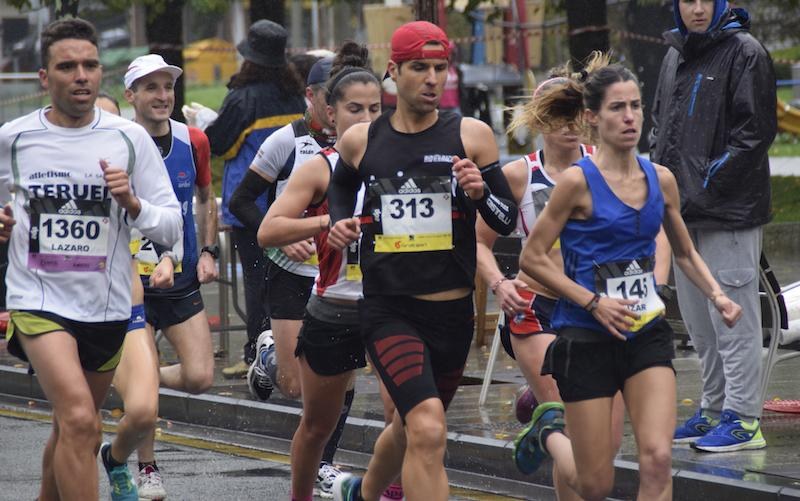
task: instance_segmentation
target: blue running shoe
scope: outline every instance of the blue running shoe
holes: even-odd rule
[[[533,413],[531,423],[515,438],[513,459],[519,471],[525,474],[530,474],[536,471],[544,459],[548,454],[542,441],[542,434],[546,431],[563,431],[565,427],[563,403],[558,402],[546,402],[537,406]]]
[[[719,424],[705,435],[692,444],[693,449],[709,452],[726,452],[744,450],[760,449],[766,447],[766,442],[761,432],[759,419],[754,419],[749,423],[745,421],[734,412],[730,410],[723,410]]]
[[[703,413],[702,409],[698,409],[694,415],[687,420],[680,426],[676,428],[673,439],[673,443],[692,443],[704,436],[719,423],[719,420],[711,418]]]
[[[112,466],[107,462],[107,458],[110,453],[111,443],[106,442],[101,445],[100,452],[100,456],[108,476],[110,482],[111,492],[111,501],[139,501],[137,489],[127,464]]]
[[[349,473],[342,473],[335,478],[332,489],[334,501],[354,501],[357,495],[360,491],[362,479]]]

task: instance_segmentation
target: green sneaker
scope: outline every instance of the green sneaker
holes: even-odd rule
[[[111,443],[105,441],[101,446],[99,454],[109,479],[111,490],[111,501],[139,501],[137,489],[130,471],[127,464],[115,466],[111,466],[106,460],[110,451]]]
[[[544,458],[548,456],[545,446],[542,442],[542,433],[546,431],[563,431],[565,427],[564,412],[564,405],[559,402],[546,402],[537,406],[533,413],[531,423],[515,438],[513,459],[518,470],[525,474],[531,474],[537,470]]]

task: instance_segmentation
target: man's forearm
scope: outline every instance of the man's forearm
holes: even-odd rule
[[[201,242],[202,246],[206,246],[215,244],[217,240],[218,227],[217,220],[217,205],[214,196],[209,196],[206,201],[202,201],[198,198],[196,210],[196,219]]]

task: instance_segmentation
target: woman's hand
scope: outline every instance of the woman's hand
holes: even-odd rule
[[[635,313],[628,308],[628,305],[636,304],[638,300],[604,297],[600,297],[594,308],[590,310],[591,314],[615,337],[624,341],[628,338],[619,331],[628,331],[633,325],[635,320],[639,318],[639,314]]]

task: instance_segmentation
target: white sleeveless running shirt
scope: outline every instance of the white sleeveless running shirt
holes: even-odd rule
[[[528,236],[538,216],[544,208],[556,183],[547,173],[542,163],[542,150],[538,150],[523,157],[526,163],[528,176],[527,187],[519,206],[519,215],[516,229],[514,233],[522,239],[522,245],[524,246]],[[594,146],[581,144],[580,148],[582,157],[592,154],[594,150]]]

